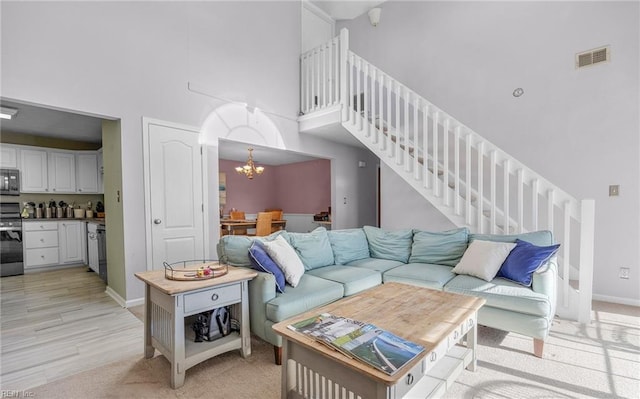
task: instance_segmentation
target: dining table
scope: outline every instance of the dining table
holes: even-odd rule
[[[222,219],[220,223],[221,230],[225,232],[230,235],[235,235],[235,231],[239,230],[256,229],[257,220],[242,220]],[[272,227],[276,227],[281,230],[285,229],[286,225],[286,220],[272,220],[271,223]]]

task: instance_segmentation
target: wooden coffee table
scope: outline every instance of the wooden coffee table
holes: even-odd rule
[[[424,398],[443,395],[464,368],[475,371],[476,365],[477,311],[485,303],[484,299],[398,283],[386,283],[377,287],[275,324],[273,328],[283,339],[282,398]],[[290,330],[287,326],[314,316],[321,313],[329,313],[373,324],[424,347],[425,351],[392,375],[386,374],[315,341],[306,335]]]

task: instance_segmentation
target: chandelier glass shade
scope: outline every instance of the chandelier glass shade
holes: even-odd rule
[[[249,179],[253,179],[254,175],[259,175],[263,173],[265,168],[261,166],[255,166],[252,155],[253,148],[248,148],[249,154],[247,162],[245,165],[236,167],[235,169],[237,173],[245,175]]]

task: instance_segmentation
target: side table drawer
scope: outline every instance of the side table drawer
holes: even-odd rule
[[[394,398],[400,398],[404,397],[407,392],[422,378],[424,374],[423,365],[424,361],[419,361],[412,369],[399,379],[397,383],[389,388],[393,391],[389,397]]]
[[[424,360],[425,364],[424,373],[427,374],[429,370],[431,370],[439,361],[445,357],[447,353],[449,348],[449,344],[448,340],[444,340],[438,344],[430,353],[428,353]]]
[[[184,295],[184,310],[185,314],[191,313],[200,309],[205,310],[211,309],[231,304],[240,302],[241,298],[241,284],[234,284],[228,286],[220,287],[216,287],[203,291]]]

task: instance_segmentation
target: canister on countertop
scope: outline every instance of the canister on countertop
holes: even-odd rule
[[[36,208],[36,218],[40,219],[41,218],[43,217],[43,209],[41,208]]]
[[[55,208],[48,207],[46,208],[45,209],[45,217],[49,219],[52,218],[52,209],[54,209]]]
[[[67,207],[66,210],[66,217],[69,218],[73,218],[74,216],[74,211],[72,207]]]
[[[64,208],[59,207],[57,208],[56,209],[56,214],[57,218],[63,218],[65,213],[64,212]]]

